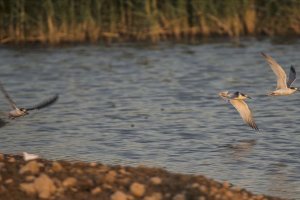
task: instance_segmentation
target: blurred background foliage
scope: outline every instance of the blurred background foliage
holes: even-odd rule
[[[37,42],[55,44],[66,42],[88,42],[95,43],[101,40],[110,41],[149,41],[154,42],[171,39],[178,41],[195,40],[200,37],[217,36],[224,36],[237,37],[247,35],[265,35],[269,36],[278,35],[300,35],[300,0],[178,0],[40,0],[0,0],[0,43],[10,43]]]

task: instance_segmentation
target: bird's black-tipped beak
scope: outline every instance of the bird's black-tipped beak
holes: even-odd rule
[[[252,97],[248,96],[247,97],[247,98],[252,99]]]

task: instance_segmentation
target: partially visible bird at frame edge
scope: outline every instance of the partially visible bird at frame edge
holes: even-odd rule
[[[12,99],[8,93],[3,86],[3,85],[0,81],[0,89],[6,99],[10,105],[12,109],[12,110],[6,113],[10,119],[14,119],[29,114],[29,112],[27,111],[38,110],[44,108],[51,105],[56,102],[59,96],[60,95],[56,94],[49,98],[33,106],[27,108],[19,107],[17,105]]]

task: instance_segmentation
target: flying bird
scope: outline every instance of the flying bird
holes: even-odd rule
[[[288,81],[286,74],[280,65],[270,56],[262,52],[262,55],[268,63],[273,71],[277,77],[277,85],[276,90],[269,93],[268,95],[273,96],[283,96],[290,95],[294,93],[299,89],[295,87],[291,87],[292,83],[296,80],[296,72],[294,67],[292,65],[290,68],[289,77]]]
[[[256,130],[259,130],[253,118],[252,113],[250,109],[244,100],[248,98],[251,99],[249,96],[240,92],[230,93],[227,91],[223,91],[225,92],[220,92],[219,95],[220,97],[229,102],[234,106],[239,113],[245,123],[252,128]]]
[[[27,112],[33,110],[38,110],[51,105],[52,104],[56,102],[59,96],[56,94],[53,96],[43,101],[42,102],[31,107],[25,108],[19,108],[16,104],[12,99],[4,88],[1,82],[0,83],[0,89],[9,103],[12,109],[12,110],[7,113],[7,114],[10,119],[14,119],[18,117],[24,116],[30,113]]]

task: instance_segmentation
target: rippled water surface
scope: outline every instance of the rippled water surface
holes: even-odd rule
[[[108,164],[145,165],[160,167],[177,172],[203,174],[221,181],[227,180],[234,184],[244,187],[255,193],[262,193],[294,199],[300,199],[300,93],[286,97],[269,97],[264,95],[275,87],[275,76],[260,54],[262,51],[270,54],[287,69],[292,63],[300,73],[300,40],[287,44],[275,44],[268,40],[260,41],[248,39],[240,41],[239,45],[226,41],[198,45],[164,44],[152,46],[118,45],[109,47],[99,46],[84,46],[53,48],[24,47],[20,48],[0,47],[0,79],[18,104],[22,106],[31,105],[57,92],[61,96],[56,104],[22,118],[11,121],[0,129],[0,151],[7,153],[19,153],[23,151],[38,154],[45,158],[93,161],[100,161]],[[222,90],[241,91],[254,97],[248,103],[254,112],[254,116],[261,131],[255,132],[244,124],[234,108],[216,95]],[[5,111],[9,108],[1,93],[0,110]],[[300,81],[296,79],[295,86],[300,85]]]

